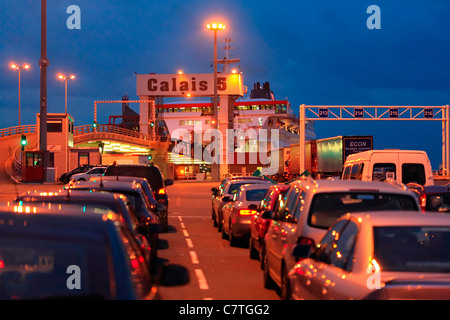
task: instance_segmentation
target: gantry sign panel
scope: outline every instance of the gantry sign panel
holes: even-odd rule
[[[319,120],[328,121],[339,120],[343,121],[347,120],[374,121],[372,120],[385,121],[396,121],[400,120],[413,121],[442,121],[442,167],[444,174],[448,173],[450,167],[449,154],[449,136],[450,118],[449,105],[437,106],[326,106],[300,105],[300,169],[302,173],[305,168],[305,158],[304,154],[305,136],[305,129],[306,121],[315,121]]]

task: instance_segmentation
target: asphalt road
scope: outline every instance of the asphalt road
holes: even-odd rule
[[[211,217],[211,188],[218,184],[210,182],[176,182],[171,186],[167,187],[169,198],[169,228],[168,232],[160,234],[160,239],[158,257],[160,264],[178,264],[187,268],[190,276],[190,283],[184,286],[168,287],[160,287],[160,293],[163,299],[172,300],[280,300],[279,296],[276,291],[265,289],[263,285],[262,274],[258,261],[249,259],[249,247],[230,247],[228,240],[222,239],[221,235],[213,225],[213,221]],[[37,184],[13,184],[9,179],[0,179],[0,202],[13,201],[16,195],[30,190],[47,191],[55,191],[62,188],[62,184],[53,183]]]
[[[186,299],[201,300],[205,299],[222,300],[280,300],[276,291],[265,289],[263,285],[262,276],[258,261],[249,259],[249,247],[230,247],[228,240],[222,239],[221,235],[213,225],[213,221],[211,217],[211,188],[218,185],[217,183],[205,182],[197,182],[187,183],[179,182],[167,188],[169,196],[169,232],[160,235],[162,246],[158,257],[168,264],[181,264],[188,268],[191,280],[187,286],[160,289],[164,298],[182,300]]]

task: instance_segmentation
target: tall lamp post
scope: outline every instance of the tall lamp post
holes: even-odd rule
[[[73,74],[68,77],[66,75],[62,74],[58,74],[58,79],[63,80],[64,80],[65,84],[65,112],[67,115],[67,80],[70,79],[75,79],[75,75],[73,75]]]
[[[21,70],[24,69],[26,70],[30,68],[30,66],[29,64],[25,64],[21,67],[14,63],[10,64],[10,66],[13,70],[17,70],[18,72],[18,126],[22,125],[21,124]]]
[[[221,23],[212,23],[207,25],[207,29],[214,31],[214,85],[213,83],[214,89],[213,107],[214,119],[214,124],[213,128],[218,130],[218,104],[217,81],[217,31],[225,29],[225,24]],[[213,171],[215,172],[217,176],[212,176],[213,180],[220,181],[220,164],[221,158],[220,160],[220,156],[218,160],[219,163],[213,162],[212,167]]]

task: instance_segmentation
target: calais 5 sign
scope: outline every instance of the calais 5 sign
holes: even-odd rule
[[[137,75],[137,96],[155,96],[172,97],[186,96],[188,93],[192,96],[210,96],[214,95],[214,74],[149,74],[147,75]],[[218,95],[235,95],[242,96],[245,94],[242,75],[238,74],[219,74],[217,78],[217,87]]]

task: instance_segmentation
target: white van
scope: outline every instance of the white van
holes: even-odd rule
[[[377,181],[383,181],[387,179],[393,179],[400,183],[415,183],[426,186],[434,184],[431,165],[430,161],[425,151],[409,150],[386,149],[384,150],[374,150],[366,151],[350,155],[347,157],[343,167],[343,171],[341,179],[348,180]]]

